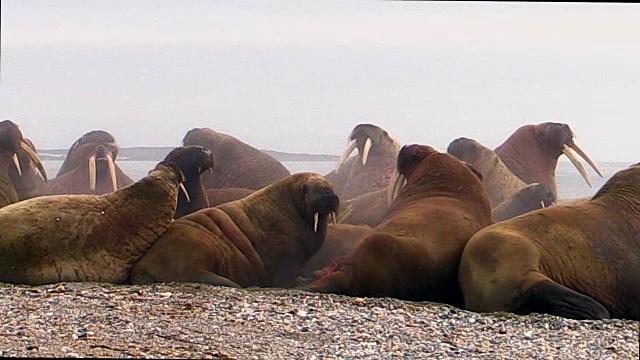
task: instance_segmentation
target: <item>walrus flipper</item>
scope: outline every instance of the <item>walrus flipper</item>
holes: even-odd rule
[[[549,280],[545,280],[530,288],[523,294],[522,301],[514,313],[524,315],[534,312],[544,313],[581,320],[590,319],[606,319],[610,318],[609,312],[599,303],[590,297],[572,290],[564,286]]]
[[[206,270],[198,270],[194,275],[191,281],[193,282],[209,284],[210,285],[222,286],[240,288],[242,287],[240,285],[227,278]]]

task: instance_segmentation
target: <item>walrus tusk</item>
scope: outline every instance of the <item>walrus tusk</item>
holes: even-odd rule
[[[364,144],[362,158],[362,165],[366,165],[366,164],[370,150],[372,145],[372,140],[368,136]]]
[[[337,171],[341,165],[345,162],[349,155],[356,149],[357,143],[355,139],[349,142],[346,148],[342,154],[336,166],[335,170]]]
[[[541,201],[540,204],[541,204],[541,208],[545,208],[545,206],[544,201]]]
[[[13,158],[12,156],[13,162],[20,177],[21,175],[22,177],[22,173],[20,163],[18,157],[16,153],[14,153]]]
[[[318,223],[319,217],[319,215],[316,211],[314,214],[314,232],[317,232]]]
[[[589,186],[590,187],[592,186],[589,179],[588,175],[584,167],[580,162],[575,151],[570,147],[566,145],[564,145],[562,151],[569,159],[572,163],[577,169],[581,175],[585,180]]]
[[[97,156],[93,155],[89,158],[88,162],[89,172],[89,186],[91,190],[95,190],[96,186],[96,157]]]
[[[334,211],[330,212],[330,213],[332,221],[332,223],[335,227],[336,223],[336,216]]]
[[[26,153],[29,158],[36,166],[46,183],[47,180],[48,181],[46,170],[43,163],[42,163],[40,159],[31,147],[26,141],[22,141],[21,144],[21,149]]]
[[[600,170],[593,160],[586,154],[578,144],[574,141],[572,146],[573,150],[587,162],[600,177],[604,177],[603,176]]]
[[[185,197],[189,203],[190,201],[190,197],[183,183],[180,183],[179,186],[180,190],[184,193]]]
[[[398,197],[406,183],[406,179],[404,175],[400,174],[395,168],[391,176],[390,181],[389,187],[387,191],[387,195],[388,205],[389,205]]]
[[[106,157],[108,168],[109,173],[112,187],[112,191],[116,192],[117,188],[117,180],[114,163],[113,159],[111,155],[112,154],[107,154]]]

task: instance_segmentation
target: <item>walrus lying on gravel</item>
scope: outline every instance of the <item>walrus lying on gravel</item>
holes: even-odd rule
[[[40,195],[71,194],[93,194],[97,195],[109,193],[133,183],[132,179],[123,172],[115,162],[119,148],[111,134],[101,130],[93,130],[85,134],[72,144],[64,161],[55,178],[50,180],[40,191]]]
[[[184,176],[184,186],[186,191],[178,193],[178,200],[174,218],[178,218],[201,209],[209,207],[209,202],[201,177],[202,174],[208,171],[213,171],[214,165],[213,153],[201,146],[195,146],[178,147],[172,150],[165,156],[164,161],[168,162],[172,162],[178,165]]]
[[[374,228],[375,233],[366,237],[350,255],[338,258],[334,262],[318,272],[318,278],[309,284],[297,288],[310,291],[340,293],[355,296],[387,296],[410,300],[426,300],[461,305],[461,295],[457,282],[457,274],[460,255],[467,241],[475,232],[491,223],[491,212],[487,195],[477,175],[467,165],[451,155],[439,152],[429,146],[411,145],[402,147],[397,160],[397,176],[390,191],[393,201],[382,223]],[[407,179],[402,192],[396,189]]]
[[[203,209],[176,220],[167,231],[133,268],[131,274],[131,284],[155,282],[196,282],[227,286],[246,287],[252,286],[267,287],[293,287],[303,265],[321,246],[326,235],[327,221],[338,210],[339,200],[326,178],[314,173],[298,173],[284,178],[239,200],[220,205],[214,208]]]
[[[0,122],[0,208],[10,204],[18,202],[20,198],[13,180],[18,180],[23,175],[22,168],[27,166],[26,161],[37,165],[46,180],[46,172],[43,165],[38,157],[31,147],[31,143],[23,137],[18,125],[10,120],[4,120]],[[15,177],[12,177],[12,173],[15,173]],[[18,153],[22,154],[19,158]],[[22,157],[23,161],[19,161]]]
[[[182,174],[175,163],[160,162],[148,175],[130,186],[105,195],[57,195],[32,198],[0,209],[0,282],[36,285],[60,282],[82,281],[120,283],[127,281],[131,267],[167,229],[172,221],[176,206],[178,188],[183,180]]]
[[[498,223],[481,230],[470,239],[462,255],[459,274],[459,279],[467,309],[480,312],[507,311],[522,314],[538,312],[579,319],[598,319],[612,317],[640,320],[640,197],[640,164],[636,164],[613,175],[589,201],[576,205],[557,205]]]
[[[363,194],[381,189],[386,189],[395,166],[396,160],[401,144],[386,131],[378,126],[366,123],[356,125],[349,136],[349,142],[340,159],[335,170],[324,176],[334,185],[336,192],[342,201],[351,199]],[[348,156],[356,149],[358,149],[358,155],[351,158]]]

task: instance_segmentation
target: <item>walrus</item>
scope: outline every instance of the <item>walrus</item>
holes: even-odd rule
[[[397,159],[397,175],[389,192],[395,196],[382,222],[374,228],[375,232],[364,239],[350,255],[340,257],[316,274],[316,279],[309,284],[297,287],[302,290],[345,294],[353,296],[388,296],[407,300],[436,301],[458,306],[462,304],[461,293],[457,283],[457,274],[460,255],[467,241],[475,232],[491,223],[491,212],[488,197],[477,174],[466,164],[449,154],[439,152],[430,146],[413,144],[402,146]],[[402,192],[395,188],[405,183]]]
[[[374,191],[387,188],[401,144],[385,130],[376,125],[366,123],[356,125],[350,134],[348,140],[348,144],[334,170],[325,176],[334,186],[336,192],[343,201],[354,198],[360,195]],[[359,154],[350,158],[348,157],[357,147]]]
[[[595,162],[589,157],[575,141],[573,132],[567,124],[550,122],[545,122],[535,125],[525,125],[519,128],[508,138],[494,150],[510,171],[527,184],[540,183],[551,189],[556,202],[558,198],[557,186],[555,178],[555,173],[559,156],[566,155],[590,187],[591,185],[587,172],[578,159],[578,155],[586,161],[601,178],[602,174]]]
[[[213,171],[214,167],[214,161],[213,154],[208,150],[201,146],[194,146],[176,147],[165,156],[164,161],[177,164],[183,174],[184,178],[183,185],[186,191],[178,193],[178,200],[174,218],[179,218],[185,215],[210,206],[201,177],[202,174],[208,171]]]
[[[460,137],[452,141],[447,148],[447,152],[461,160],[469,163],[482,174],[483,178],[482,182],[489,197],[490,203],[493,209],[511,197],[520,190],[527,186],[527,184],[510,171],[497,154],[489,148],[481,144],[476,140],[464,137]]]
[[[494,222],[502,221],[508,219],[533,211],[550,206],[554,205],[553,195],[550,189],[543,184],[533,183],[526,186],[518,191],[509,198],[497,206],[492,209],[492,217]]]
[[[72,144],[62,165],[55,178],[51,179],[39,193],[43,195],[68,194],[93,194],[97,195],[109,193],[133,183],[133,180],[122,171],[119,166],[115,163],[119,148],[111,134],[102,130],[93,130],[86,133]]]
[[[521,314],[536,312],[577,319],[622,318],[640,320],[640,279],[637,275],[640,271],[640,163],[613,174],[589,201],[576,205],[557,205],[494,224],[479,231],[470,239],[462,255],[458,279],[464,295],[465,309],[481,312],[506,311]]]
[[[126,282],[132,266],[171,225],[176,206],[178,189],[184,179],[177,164],[162,161],[147,176],[129,186],[104,195],[57,195],[36,197],[0,208],[0,282],[34,285],[39,285],[60,282],[104,282],[118,284]]]
[[[35,152],[31,149],[30,144],[23,136],[17,124],[7,119],[0,122],[0,208],[10,204],[15,203],[21,200],[18,194],[14,180],[19,180],[20,176],[27,175],[22,173],[22,168],[27,162],[37,164],[46,179],[46,172],[40,160]],[[17,177],[11,176],[14,171]]]
[[[20,168],[11,165],[8,169],[8,174],[14,187],[19,200],[25,200],[40,195],[39,191],[48,180],[46,169],[40,158],[37,155],[37,150],[34,144],[30,139],[23,137],[24,144],[16,152]]]
[[[232,136],[215,131],[209,128],[195,128],[188,131],[183,139],[183,146],[194,145],[200,145],[211,151],[217,164],[214,173],[203,173],[203,181],[205,188],[244,188],[257,190],[290,175],[289,170],[281,163],[266,153],[247,144]]]
[[[174,221],[171,226],[132,269],[130,281],[134,284],[157,282],[193,282],[236,287],[293,287],[303,265],[320,247],[326,235],[328,218],[333,216],[339,205],[339,199],[326,179],[318,174],[307,172],[294,174],[277,181],[241,199],[211,208],[202,209]]]

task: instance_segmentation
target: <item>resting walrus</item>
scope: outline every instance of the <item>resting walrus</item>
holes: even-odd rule
[[[491,223],[491,212],[487,195],[477,175],[465,164],[451,155],[438,152],[430,146],[412,145],[402,147],[397,160],[397,172],[402,175],[393,184],[390,193],[399,195],[393,200],[383,221],[374,228],[375,233],[366,237],[350,255],[338,258],[331,264],[316,273],[319,277],[308,285],[298,288],[310,291],[340,293],[355,296],[388,296],[411,300],[426,300],[443,302],[459,306],[461,302],[461,295],[457,282],[457,273],[460,255],[467,241],[475,232]],[[394,189],[404,181],[406,177],[406,184],[402,193]]]
[[[34,164],[41,171],[46,181],[46,173],[43,165],[38,157],[31,147],[33,143],[24,138],[17,124],[9,120],[4,120],[0,122],[0,208],[5,206],[22,200],[14,182],[22,179],[22,175],[28,175],[21,170],[29,165]]]
[[[35,197],[0,209],[0,282],[36,285],[72,281],[106,282],[119,284],[127,281],[131,267],[170,225],[176,206],[178,188],[183,179],[180,169],[173,163],[160,162],[148,175],[130,186],[105,195],[62,195]]]
[[[481,230],[470,239],[462,255],[459,278],[467,309],[480,312],[507,311],[523,314],[539,312],[580,319],[596,319],[612,317],[640,320],[640,245],[640,163],[613,175],[589,201],[576,205],[556,205],[498,223]]]
[[[290,287],[295,285],[296,279],[303,265],[321,246],[326,234],[327,220],[338,209],[339,201],[330,184],[324,177],[314,173],[298,173],[284,178],[239,200],[195,212],[176,220],[167,231],[134,267],[131,273],[131,284],[154,282],[196,282],[228,286]]]

